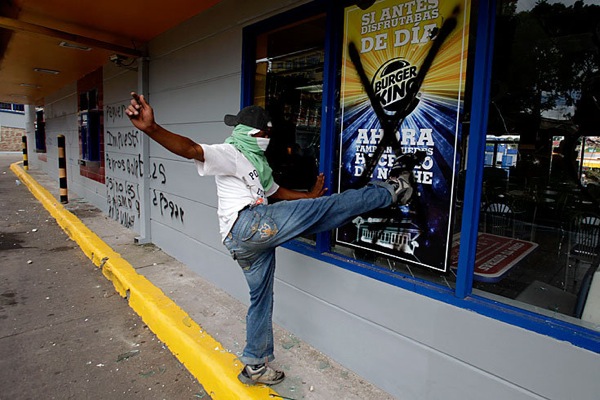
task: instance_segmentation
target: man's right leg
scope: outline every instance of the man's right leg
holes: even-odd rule
[[[412,154],[407,154],[397,157],[386,181],[373,181],[363,188],[347,190],[341,193],[314,199],[308,199],[277,203],[261,211],[263,215],[269,217],[275,224],[276,235],[268,240],[270,246],[277,246],[306,233],[310,234],[333,230],[348,223],[357,216],[379,208],[385,208],[395,204],[403,205],[409,203],[414,193],[414,183],[413,170],[415,166],[421,164],[426,156],[425,152],[419,151]]]
[[[394,186],[384,182],[374,182],[362,188],[348,190],[342,193],[318,198],[281,202],[266,206],[259,206],[246,212],[253,212],[262,215],[256,218],[258,227],[263,226],[263,221],[269,221],[270,232],[276,232],[273,236],[265,240],[264,246],[275,247],[305,233],[315,233],[335,229],[348,223],[357,216],[376,209],[388,207],[394,203]]]

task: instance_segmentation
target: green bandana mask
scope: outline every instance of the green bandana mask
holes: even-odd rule
[[[234,129],[232,135],[225,140],[225,143],[231,144],[239,150],[250,162],[257,170],[260,180],[264,190],[268,191],[274,182],[272,171],[271,167],[269,165],[263,150],[261,150],[257,143],[257,138],[248,135],[248,133],[256,129],[242,124],[238,124]]]

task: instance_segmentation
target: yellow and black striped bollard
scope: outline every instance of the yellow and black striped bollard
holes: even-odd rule
[[[66,168],[65,145],[65,135],[58,135],[58,156],[59,178],[59,184],[60,202],[64,204],[68,203],[68,198],[67,179]]]
[[[24,170],[28,170],[28,163],[27,144],[27,136],[23,135],[25,136],[22,136],[22,144],[23,162],[23,166]]]

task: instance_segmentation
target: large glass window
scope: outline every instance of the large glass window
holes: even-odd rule
[[[254,104],[263,106],[271,116],[273,123],[271,142],[266,153],[277,183],[287,188],[299,190],[308,190],[313,186],[319,170],[319,161],[323,90],[323,77],[325,30],[325,16],[319,15],[280,27],[261,34],[256,39],[256,70],[254,78]]]
[[[274,179],[280,185],[293,190],[307,191],[311,189],[319,173],[322,120],[326,19],[324,13],[315,15],[293,18],[291,22],[283,22],[279,19],[264,31],[256,35],[254,41],[255,53],[252,58],[255,68],[252,78],[252,102],[265,108],[271,117],[273,125],[270,143],[266,151],[266,156],[273,171]],[[316,235],[306,235],[302,238],[312,244],[316,244]]]
[[[98,109],[97,102],[97,91],[95,89],[79,94],[79,126],[81,142],[81,152],[83,161],[99,162],[100,158],[100,137],[102,133],[100,124],[101,110]]]
[[[570,1],[498,0],[488,127],[486,142],[480,221],[474,281],[474,290],[485,295],[499,296],[520,306],[587,325],[600,323],[600,304],[596,304],[600,294],[589,290],[600,277],[596,272],[600,258],[600,159],[600,5],[593,1]]]
[[[290,243],[291,248],[402,286],[421,280],[438,284],[419,286],[425,293],[455,300],[473,293],[479,296],[465,300],[487,312],[498,313],[497,301],[597,330],[600,324],[600,272],[596,273],[600,259],[600,152],[600,7],[595,0],[496,0],[494,44],[490,49],[477,24],[490,17],[484,3],[461,2],[459,7],[445,2],[429,2],[430,9],[415,8],[419,16],[403,17],[400,2],[381,0],[377,2],[350,2],[326,7],[317,1],[246,28],[243,102],[263,105],[273,116],[274,132],[267,154],[279,184],[300,190],[310,189],[319,170],[324,171],[332,192],[347,190],[367,178],[385,179],[394,158],[403,153],[426,152],[426,161],[414,170],[418,183],[418,200],[407,206],[361,216],[342,229]],[[395,131],[399,146],[386,146],[371,175],[363,174],[383,136],[381,120],[364,88],[370,85],[389,119],[402,112]],[[487,74],[482,53],[493,48],[492,78],[489,103],[470,100],[485,93],[486,85],[472,82]],[[479,219],[472,207],[480,171],[471,171],[468,156],[478,160],[484,154]],[[487,132],[478,132],[474,127],[482,108],[488,107]],[[349,56],[352,42],[357,50],[367,79],[360,78],[356,60]],[[409,82],[422,67],[418,93],[413,97]],[[468,248],[476,230],[476,255],[458,251]],[[519,321],[531,322],[529,313],[518,314]],[[512,309],[502,317],[514,323]],[[483,143],[484,149],[474,150],[473,142]],[[474,268],[473,283],[466,273]],[[492,309],[482,297],[492,299]]]
[[[77,82],[78,102],[78,121],[80,148],[80,175],[104,184],[105,180],[104,163],[103,88],[102,67],[82,78]]]
[[[394,130],[399,137],[399,148],[386,148],[371,178],[384,180],[396,156],[417,152],[427,153],[425,160],[415,171],[420,192],[409,206],[362,216],[355,222],[319,239],[317,246],[321,251],[332,251],[352,261],[360,260],[367,269],[375,266],[386,275],[390,272],[423,278],[449,288],[454,287],[456,262],[450,253],[458,249],[458,231],[454,231],[453,222],[459,219],[456,204],[459,163],[463,162],[461,136],[466,70],[468,19],[468,2],[462,3],[458,17],[452,13],[455,6],[431,4],[428,9],[414,9],[418,15],[400,19],[401,10],[395,1],[384,1],[373,5],[334,7],[339,18],[330,18],[313,6],[307,13],[299,9],[252,27],[246,33],[247,46],[252,49],[252,56],[245,59],[252,72],[244,71],[250,82],[246,87],[251,93],[247,100],[265,107],[273,119],[273,132],[267,154],[277,182],[282,186],[305,191],[312,186],[321,164],[333,192],[364,185],[369,178],[362,176],[366,161],[374,152],[382,136],[382,126],[378,121],[360,80],[351,75],[352,63],[346,51],[350,40],[360,44],[362,60],[374,88],[378,87],[378,101],[385,105],[387,114],[405,108],[402,98],[421,68],[432,68],[424,71],[425,81],[411,101],[410,110],[396,124]],[[433,50],[433,40],[448,17],[456,23],[442,38],[443,46],[426,61]],[[338,22],[332,29],[344,32],[335,43],[327,33],[327,25],[333,20]],[[322,143],[327,143],[325,158],[329,157],[330,163],[320,159]],[[381,21],[390,19],[389,23],[366,24],[367,18]],[[419,26],[419,35],[407,40],[405,34],[417,35],[413,25]],[[387,37],[388,50],[382,49],[383,35]],[[328,39],[333,50],[325,54]],[[388,91],[381,91],[382,86],[395,86]],[[378,228],[383,224],[372,221],[385,221],[385,229]],[[421,28],[422,17],[428,21]],[[315,244],[317,237],[308,238]],[[324,70],[327,64],[332,70]],[[322,92],[328,86],[328,93]]]

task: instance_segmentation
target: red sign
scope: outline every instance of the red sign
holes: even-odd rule
[[[477,247],[475,264],[474,279],[479,281],[488,282],[497,282],[514,266],[538,246],[536,243],[508,237],[494,235],[487,233],[479,233]],[[459,243],[455,240],[451,252],[451,268],[456,269],[458,262],[458,257]]]

